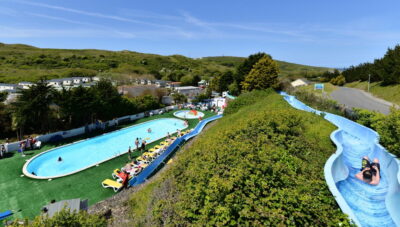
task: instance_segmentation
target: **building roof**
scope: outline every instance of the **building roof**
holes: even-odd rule
[[[12,84],[0,83],[0,86],[6,86],[17,87],[17,85],[16,84]]]
[[[291,83],[291,84],[293,87],[300,86],[308,85],[308,82],[306,80],[302,79],[298,79],[292,82]]]
[[[55,79],[47,80],[47,82],[61,82],[65,81],[65,78],[61,78],[63,79]]]
[[[177,90],[187,90],[200,89],[199,87],[191,86],[184,86],[175,88]]]

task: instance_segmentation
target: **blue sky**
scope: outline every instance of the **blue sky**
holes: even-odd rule
[[[180,0],[161,0],[157,1],[147,0],[63,0],[0,0],[0,42],[9,43],[20,43],[49,48],[67,48],[80,49],[89,48],[113,50],[126,50],[167,55],[178,54],[196,58],[206,56],[244,56],[261,51],[269,53],[276,59],[303,64],[334,67],[346,67],[375,59],[383,56],[388,47],[392,47],[400,41],[400,1],[344,0],[329,1],[317,0],[282,0],[278,1],[260,0],[239,1],[231,0],[204,0],[200,1]]]

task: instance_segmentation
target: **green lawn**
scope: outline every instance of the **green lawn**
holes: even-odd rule
[[[370,84],[370,92],[375,96],[383,99],[396,104],[400,105],[400,84],[396,85],[382,86],[381,87],[380,82],[374,82]],[[361,89],[367,91],[368,83],[366,82],[351,82],[353,83],[348,83],[344,86],[349,87]]]
[[[26,160],[39,153],[52,148],[57,147],[55,144],[47,144],[40,150],[28,151],[26,158],[16,153],[10,153],[8,158],[0,159],[0,165],[1,169],[0,178],[0,190],[1,194],[0,201],[0,212],[10,209],[15,210],[21,209],[21,212],[16,213],[12,218],[32,218],[40,213],[40,209],[54,198],[56,201],[75,198],[89,199],[89,206],[107,198],[115,194],[111,189],[105,189],[101,186],[101,182],[107,178],[111,178],[111,174],[114,169],[122,167],[129,159],[126,154],[103,163],[97,167],[93,167],[75,174],[50,181],[44,180],[36,180],[22,176],[22,168]],[[173,117],[173,112],[171,112],[138,120],[133,123],[128,125],[120,126],[119,128],[125,127],[158,118]],[[197,119],[189,120],[189,128],[193,128],[198,123]],[[84,137],[80,137],[69,140],[57,145],[61,145],[82,139]],[[214,113],[205,111],[205,118],[215,115]],[[161,140],[149,144],[149,147],[156,146]],[[139,155],[139,152],[134,152],[135,157]]]

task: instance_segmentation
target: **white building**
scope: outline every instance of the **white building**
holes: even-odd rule
[[[47,81],[49,85],[50,85],[55,88],[62,88],[63,84],[63,79],[52,79]]]
[[[184,86],[180,87],[176,87],[174,88],[177,93],[183,94],[188,97],[193,97],[198,96],[201,92],[202,91],[201,88],[192,86]]]
[[[302,79],[298,79],[292,82],[291,83],[292,87],[306,86],[308,85],[307,81],[306,81]]]
[[[0,83],[0,92],[11,90],[15,90],[17,89],[17,85],[15,84],[10,84]]]
[[[208,86],[209,85],[207,81],[206,80],[202,80],[198,82],[198,86],[204,88]]]
[[[35,84],[31,82],[19,82],[18,85],[23,89],[28,89]]]
[[[158,87],[165,87],[167,83],[167,81],[161,80],[155,80],[154,84]]]

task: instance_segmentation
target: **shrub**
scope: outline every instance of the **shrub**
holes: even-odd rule
[[[97,215],[89,215],[87,212],[81,211],[77,213],[75,212],[71,212],[68,210],[64,209],[54,215],[53,217],[49,218],[46,216],[38,216],[31,222],[29,222],[29,226],[36,227],[62,227],[66,226],[81,227],[91,226],[92,227],[103,227],[107,226],[107,222],[104,218]],[[26,226],[18,224],[19,221],[15,221],[14,223],[7,226],[15,227]]]

